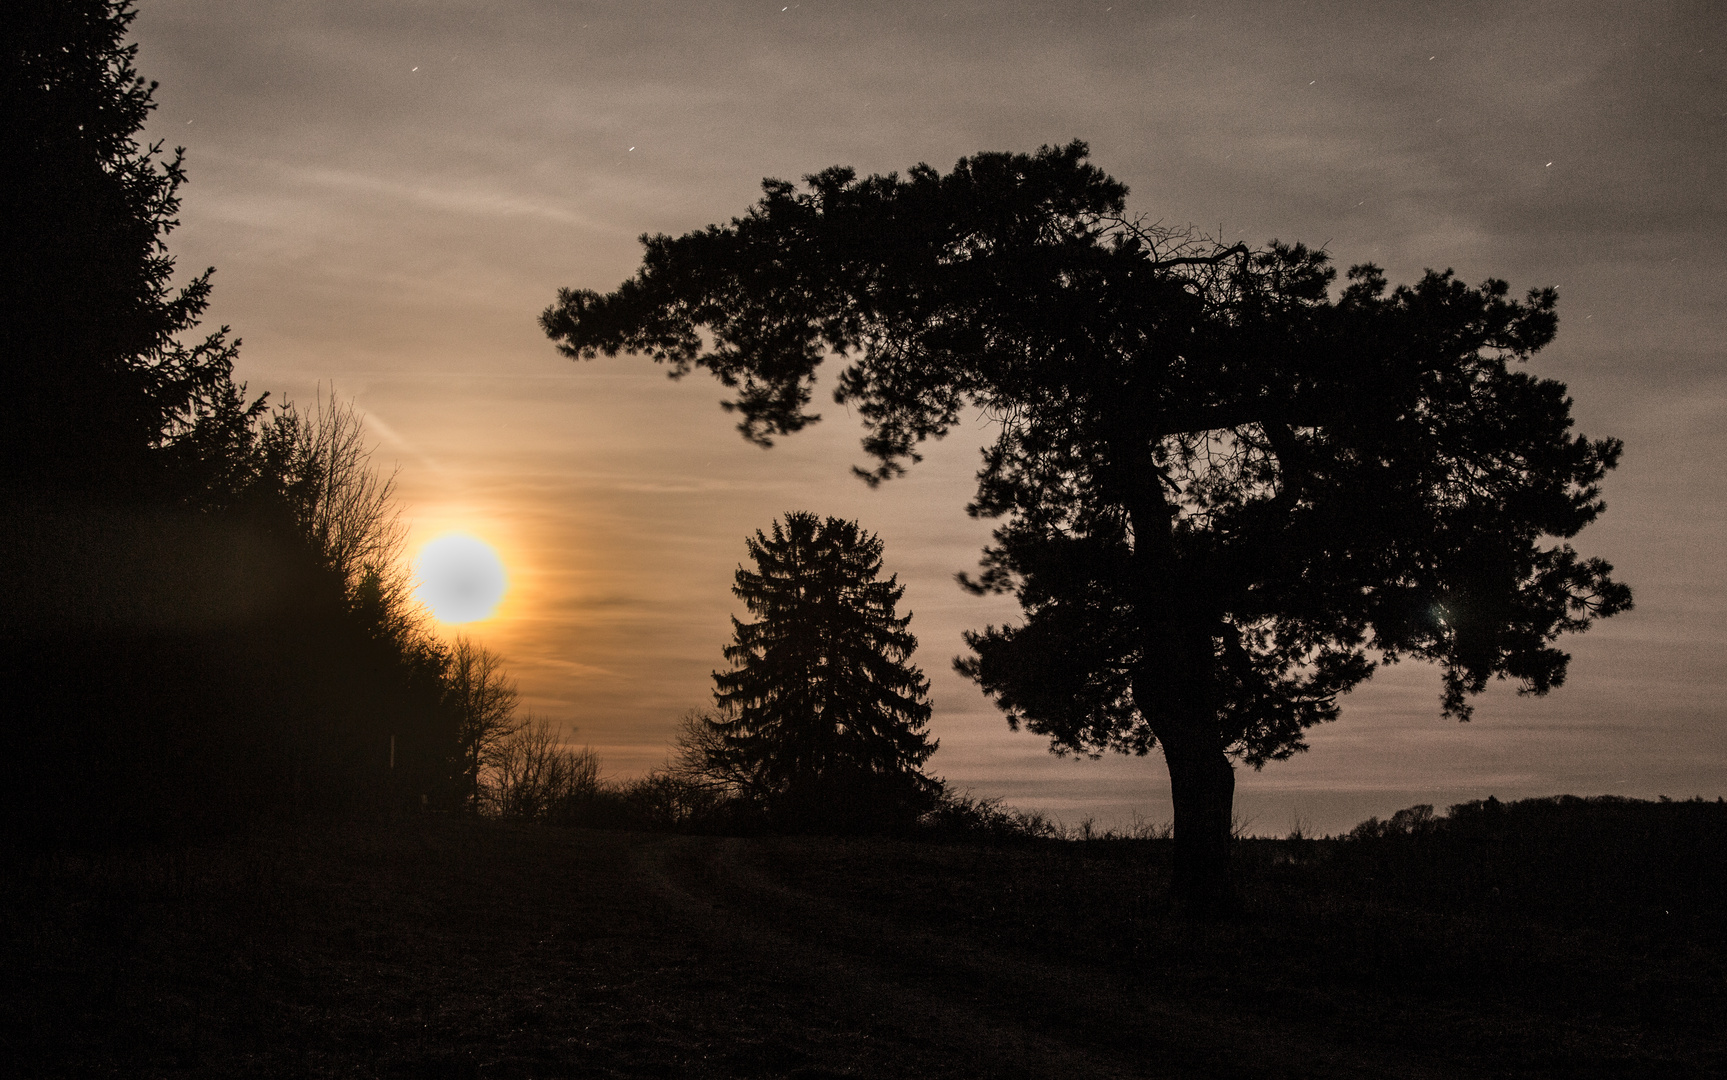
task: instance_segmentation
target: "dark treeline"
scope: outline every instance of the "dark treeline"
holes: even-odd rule
[[[138,142],[155,87],[138,76],[124,35],[133,15],[128,4],[97,0],[19,0],[0,13],[0,110],[7,118],[15,161],[0,180],[6,223],[0,239],[10,276],[0,318],[6,392],[0,396],[0,584],[6,743],[0,793],[12,836],[41,841],[115,840],[240,820],[252,814],[458,799],[462,717],[444,682],[451,655],[417,621],[397,562],[400,540],[387,484],[371,471],[357,416],[333,399],[309,414],[250,395],[232,376],[239,340],[199,328],[211,291],[211,270],[178,285],[165,239],[176,223],[182,155]]]

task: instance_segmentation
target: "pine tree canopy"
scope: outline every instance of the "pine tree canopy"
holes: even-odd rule
[[[925,730],[930,714],[927,679],[909,661],[918,642],[907,630],[911,617],[895,615],[905,588],[893,576],[881,581],[882,542],[851,521],[793,512],[745,542],[756,570],[738,567],[734,591],[755,618],[751,623],[734,619],[735,637],[724,653],[733,670],[715,673],[716,698],[726,718],[719,722],[727,752],[753,776],[760,791],[771,798],[811,787],[876,778],[909,790],[929,790],[934,784],[917,771],[937,747]]]
[[[260,415],[239,405],[230,377],[235,350],[224,329],[188,344],[176,336],[196,328],[210,297],[210,270],[174,288],[175,263],[167,249],[185,176],[180,150],[166,157],[160,144],[142,145],[137,139],[154,105],[153,89],[132,66],[138,48],[124,41],[136,11],[125,0],[10,0],[0,11],[0,110],[7,118],[9,146],[18,163],[0,178],[0,201],[8,210],[0,250],[13,274],[0,305],[0,356],[8,391],[0,400],[0,488],[76,489],[132,498],[158,489],[194,447],[175,455],[151,454],[184,438],[214,414],[239,409],[241,423]]]

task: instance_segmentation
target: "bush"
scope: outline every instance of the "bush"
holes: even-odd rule
[[[957,793],[943,791],[934,809],[923,815],[918,824],[921,835],[937,839],[962,840],[978,839],[995,840],[1062,839],[1067,835],[1061,826],[1038,811],[1029,812],[1003,806],[1001,799],[983,799],[972,796],[969,792]]]

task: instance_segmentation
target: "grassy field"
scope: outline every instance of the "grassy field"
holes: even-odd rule
[[[968,842],[808,838],[730,838],[576,830],[437,817],[98,855],[12,858],[0,896],[0,1057],[14,1076],[745,1077],[1699,1077],[1727,1075],[1727,808],[1717,803],[1630,804],[1519,805],[1434,828],[1352,840],[1248,840],[1238,852],[1244,914],[1201,924],[1170,916],[1164,840]]]

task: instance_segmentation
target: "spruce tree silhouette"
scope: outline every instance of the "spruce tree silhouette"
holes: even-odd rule
[[[734,641],[724,649],[733,669],[713,675],[721,717],[692,721],[709,725],[719,737],[708,746],[721,759],[710,772],[737,777],[780,826],[866,831],[906,824],[928,807],[941,786],[919,770],[938,746],[925,732],[930,713],[927,681],[909,659],[918,642],[907,630],[911,616],[896,616],[895,607],[905,591],[894,576],[881,581],[882,542],[850,521],[794,511],[745,542],[755,570],[738,567],[734,592],[756,619],[747,623],[734,618]]]
[[[1305,748],[1304,730],[1338,715],[1338,699],[1384,662],[1411,655],[1443,666],[1443,712],[1467,719],[1467,696],[1506,676],[1539,695],[1562,683],[1568,659],[1552,642],[1631,605],[1608,564],[1563,544],[1603,511],[1598,482],[1620,457],[1620,443],[1574,436],[1564,386],[1511,369],[1553,339],[1557,323],[1552,289],[1513,300],[1500,280],[1473,289],[1440,272],[1391,292],[1376,266],[1355,266],[1339,295],[1325,253],[1274,242],[1262,251],[1144,227],[1124,215],[1126,188],[1087,162],[1083,142],[1030,154],[979,153],[945,175],[920,164],[904,179],[833,168],[807,179],[807,191],[774,179],[747,215],[679,238],[648,236],[642,270],[610,295],[563,289],[541,324],[568,357],[644,353],[680,375],[701,366],[732,389],[743,435],[764,445],[819,418],[807,411],[817,366],[832,352],[846,359],[835,396],[864,418],[872,484],[894,476],[972,407],[998,422],[969,512],[1004,520],[970,589],[1016,594],[1024,621],[968,635],[973,655],[955,662],[1005,709],[1009,722],[1049,736],[1055,752],[1164,754],[1174,799],[1177,895],[1195,913],[1229,908],[1233,758],[1257,767]]]
[[[150,452],[184,431],[198,412],[216,406],[229,384],[234,350],[222,330],[190,345],[176,336],[195,327],[209,300],[211,270],[176,290],[165,238],[175,226],[183,173],[181,150],[165,158],[160,145],[140,145],[138,135],[153,106],[152,89],[132,67],[137,47],[123,42],[135,12],[130,4],[101,0],[14,0],[0,13],[0,110],[8,119],[8,145],[15,162],[0,175],[0,200],[7,212],[0,253],[13,274],[0,302],[0,350],[8,392],[0,397],[0,480],[7,490],[65,491],[131,501],[154,494],[164,480],[164,461]]]

